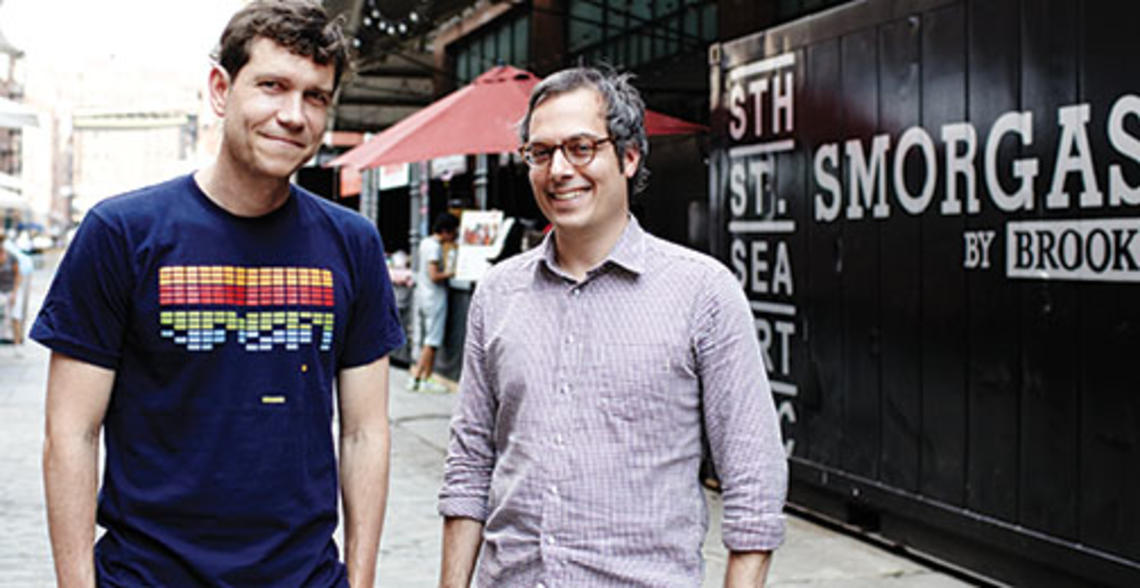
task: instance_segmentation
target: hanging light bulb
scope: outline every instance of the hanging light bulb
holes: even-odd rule
[[[416,11],[411,11],[408,16],[410,20],[414,23],[418,22],[419,18],[419,16]]]
[[[398,23],[398,32],[402,35],[406,34],[408,29],[407,25],[403,22]]]
[[[372,17],[379,19],[381,15],[379,10],[374,8],[371,13]]]
[[[364,26],[370,26],[371,24],[371,19],[367,16],[363,17],[363,22]]]

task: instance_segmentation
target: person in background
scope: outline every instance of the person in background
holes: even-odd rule
[[[476,290],[469,309],[466,346],[457,407],[453,419],[438,512],[444,517],[441,587],[467,587],[474,573],[477,586],[699,586],[702,582],[701,546],[707,525],[707,509],[698,477],[704,431],[722,483],[724,504],[723,540],[729,551],[726,587],[763,586],[771,553],[784,539],[787,466],[774,404],[749,304],[737,280],[720,261],[651,236],[629,213],[629,193],[642,185],[647,148],[643,101],[626,76],[577,67],[552,74],[534,87],[520,132],[534,198],[554,228],[540,246],[492,266]]]
[[[458,235],[459,219],[450,213],[445,212],[438,215],[432,224],[432,234],[421,241],[418,248],[415,292],[414,297],[414,329],[415,339],[420,350],[419,356],[409,375],[409,390],[439,393],[447,390],[443,385],[432,378],[436,352],[444,340],[447,314],[447,282],[455,273],[446,269],[445,256],[445,244],[454,243]]]
[[[14,335],[14,342],[18,345],[22,345],[24,340],[24,319],[27,315],[30,296],[30,289],[35,266],[33,258],[18,247],[9,239],[2,244],[9,254],[13,256],[18,260],[20,275],[20,283],[16,294],[17,298],[12,315],[13,322],[12,327]]]
[[[13,343],[18,346],[22,344],[23,337],[21,293],[23,289],[23,284],[26,280],[26,271],[9,241],[6,235],[0,230],[0,306],[11,330]]]
[[[244,5],[225,26],[208,80],[208,102],[221,121],[221,144],[213,162],[194,173],[102,201],[88,211],[59,268],[31,335],[52,350],[48,381],[43,469],[50,536],[60,586],[373,586],[388,487],[388,353],[404,343],[378,231],[369,220],[290,183],[290,177],[316,153],[325,132],[328,108],[349,57],[340,21],[331,19],[317,1],[258,0]],[[343,563],[334,537],[338,524],[338,493],[344,513]],[[97,481],[100,434],[105,438],[106,458],[102,487]],[[95,542],[95,521],[107,531]],[[338,414],[338,439],[333,439],[333,414]]]

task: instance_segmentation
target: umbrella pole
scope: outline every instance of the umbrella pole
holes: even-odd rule
[[[370,220],[373,224],[378,226],[378,220],[379,209],[378,205],[379,191],[377,172],[377,168],[369,168],[362,171],[362,184],[360,208],[363,215]]]
[[[426,162],[416,162],[411,164],[410,200],[409,247],[413,262],[413,267],[418,267],[418,246],[423,236],[427,234],[428,198],[430,186],[430,180]]]
[[[487,155],[480,153],[475,156],[475,166],[474,185],[475,205],[477,210],[487,210],[487,196],[488,172]]]

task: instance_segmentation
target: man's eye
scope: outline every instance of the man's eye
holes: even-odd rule
[[[593,146],[591,142],[583,140],[571,142],[568,146],[568,148],[578,155],[588,155],[593,150]]]
[[[311,93],[307,95],[309,100],[314,103],[319,105],[326,106],[330,103],[330,98],[326,94],[320,93]]]
[[[533,158],[538,159],[544,159],[550,156],[552,151],[550,147],[542,145],[537,145],[530,148],[530,153]]]
[[[274,90],[278,89],[282,86],[279,82],[271,80],[267,80],[259,83],[259,86],[266,89]]]

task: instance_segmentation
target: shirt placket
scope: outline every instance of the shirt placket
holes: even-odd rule
[[[576,374],[582,373],[587,314],[582,307],[582,290],[585,283],[574,283],[561,294],[564,298],[560,306],[564,309],[560,322],[560,343],[562,350],[556,371],[550,406],[554,416],[547,440],[551,455],[548,465],[547,483],[542,492],[543,511],[540,544],[543,572],[536,586],[546,588],[564,585],[569,581],[565,567],[566,552],[563,543],[568,540],[571,526],[567,516],[567,491],[574,469],[574,447],[582,441],[575,437],[576,403],[582,400],[576,397]]]

